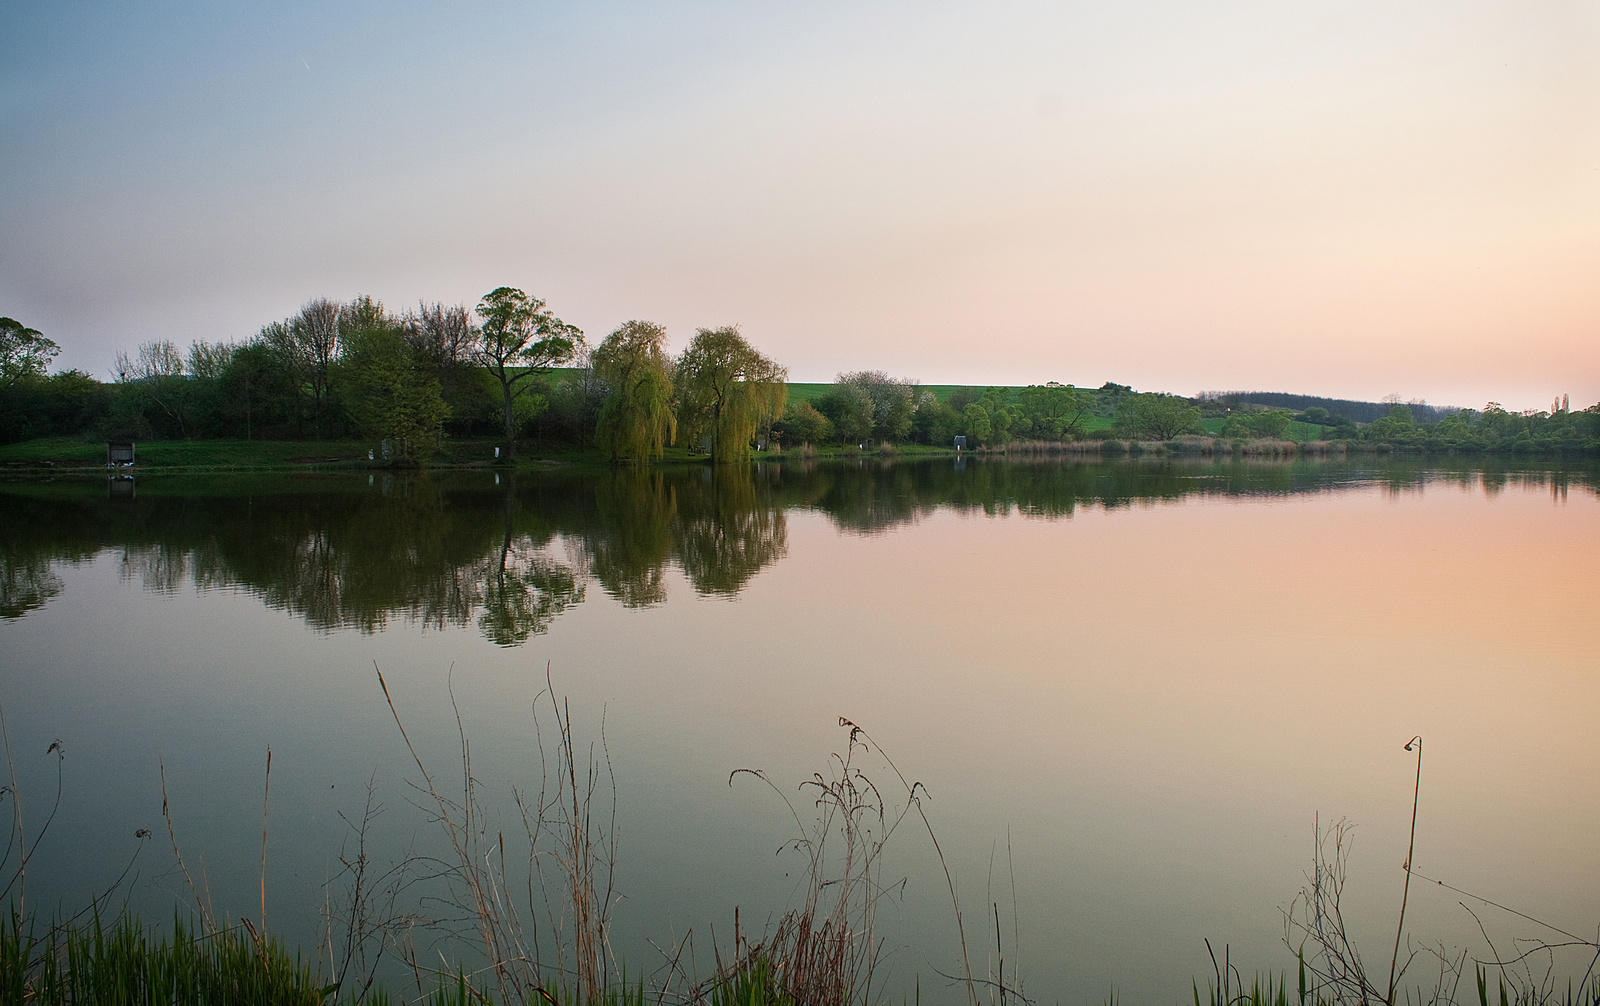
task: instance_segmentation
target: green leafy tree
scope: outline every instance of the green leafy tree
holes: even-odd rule
[[[293,376],[283,358],[265,341],[258,339],[236,348],[218,379],[218,385],[224,401],[223,414],[232,429],[237,431],[242,423],[245,439],[253,439],[264,425],[274,426],[292,421],[295,415],[297,396]]]
[[[665,350],[666,330],[656,323],[630,320],[608,335],[590,356],[594,375],[611,388],[597,420],[596,439],[613,460],[659,458],[676,435],[676,420],[671,409],[672,389],[669,357]]]
[[[678,358],[674,371],[679,431],[692,441],[707,437],[713,462],[730,462],[748,459],[756,431],[781,413],[787,398],[786,370],[751,347],[735,327],[698,330],[693,341]]]
[[[416,464],[436,447],[441,426],[448,413],[436,376],[395,327],[383,326],[346,332],[346,352],[340,366],[351,388],[345,404],[356,427],[369,436],[390,442],[389,456],[402,464]]]
[[[860,443],[872,436],[874,425],[874,408],[872,398],[867,390],[859,385],[844,383],[841,378],[819,400],[820,410],[829,422],[838,440],[849,443]]]
[[[1083,418],[1094,405],[1092,395],[1085,393],[1080,394],[1074,386],[1050,382],[1044,385],[1031,385],[1018,393],[1019,407],[1023,417],[1029,421],[1031,434],[1042,439],[1055,440],[1075,439],[1083,434],[1084,428]]]
[[[1416,431],[1416,425],[1413,411],[1409,406],[1398,404],[1392,406],[1385,416],[1373,422],[1369,428],[1370,434],[1377,439],[1386,440],[1407,438]]]
[[[962,417],[966,435],[978,444],[989,441],[992,431],[991,420],[988,410],[981,404],[977,402],[972,402],[965,407]]]
[[[794,445],[826,443],[833,438],[833,426],[830,420],[807,401],[793,401],[788,404],[775,429],[782,443]]]
[[[954,436],[959,433],[962,423],[962,414],[948,403],[940,401],[932,391],[925,390],[919,395],[913,421],[914,434],[920,442],[948,446],[952,444]]]
[[[912,432],[914,422],[916,381],[892,378],[882,371],[860,371],[839,374],[826,401],[837,404],[838,417],[824,408],[841,434],[857,440],[870,438],[889,441],[902,441]]]
[[[45,386],[50,383],[45,374],[48,364],[59,352],[59,347],[39,332],[11,318],[0,318],[0,442],[9,442],[42,432],[36,428],[45,420],[48,409],[43,399],[50,397],[45,391]]]
[[[1287,409],[1266,409],[1250,417],[1252,432],[1258,437],[1264,439],[1283,439],[1286,435],[1293,416]]]
[[[506,460],[515,459],[515,397],[526,392],[530,379],[572,359],[583,343],[583,331],[555,317],[543,301],[512,287],[500,287],[487,294],[474,309],[481,320],[475,352],[477,359],[497,380],[501,388]]]
[[[1289,411],[1281,409],[1266,409],[1255,412],[1233,412],[1226,420],[1220,432],[1224,438],[1284,439],[1293,416]]]
[[[1011,438],[1016,418],[1009,405],[1010,389],[997,387],[985,390],[978,400],[987,412],[989,419],[989,433],[985,439],[993,443],[1002,444],[1008,442]]]
[[[1439,437],[1449,440],[1462,440],[1470,437],[1471,433],[1470,425],[1466,417],[1459,412],[1452,412],[1440,420],[1435,427],[1435,432]]]
[[[44,377],[47,366],[60,351],[58,346],[39,332],[11,318],[0,317],[0,391],[4,391],[23,380]]]
[[[1199,428],[1200,409],[1181,396],[1147,393],[1124,395],[1117,406],[1114,423],[1115,430],[1121,435],[1141,439],[1166,440]]]

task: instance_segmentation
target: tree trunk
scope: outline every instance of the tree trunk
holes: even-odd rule
[[[516,445],[514,431],[513,397],[510,383],[502,375],[503,397],[503,411],[505,444],[504,449],[504,460],[509,463],[515,460]]]

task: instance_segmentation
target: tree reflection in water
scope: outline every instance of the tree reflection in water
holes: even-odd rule
[[[153,592],[170,593],[191,582],[197,590],[237,587],[323,631],[351,628],[376,633],[393,618],[437,628],[473,626],[498,645],[515,646],[544,631],[565,609],[583,602],[590,581],[627,607],[646,607],[666,601],[668,568],[678,565],[699,593],[731,596],[785,551],[784,520],[769,492],[759,492],[748,473],[636,467],[581,474],[510,477],[490,488],[463,478],[257,479],[226,486],[143,479],[138,499],[110,499],[80,485],[7,485],[0,503],[0,617],[17,618],[44,605],[63,589],[56,567],[115,553],[122,578]]]
[[[1086,505],[1108,510],[1192,496],[1296,495],[1379,483],[1395,493],[1436,481],[1491,494],[1508,481],[1594,491],[1600,477],[1594,464],[1543,466],[1305,461],[1264,465],[1223,460],[1011,463],[991,459],[890,464],[864,458],[861,462],[617,468],[506,475],[493,484],[486,473],[398,476],[141,478],[138,496],[109,494],[100,482],[0,483],[0,618],[17,619],[50,603],[64,589],[59,569],[109,553],[119,557],[121,576],[150,590],[239,588],[321,630],[379,631],[393,618],[437,628],[474,626],[499,646],[520,645],[584,599],[590,582],[627,608],[663,604],[672,567],[702,596],[734,597],[760,572],[787,554],[786,510],[821,511],[844,534],[876,534],[941,510],[1065,521]]]

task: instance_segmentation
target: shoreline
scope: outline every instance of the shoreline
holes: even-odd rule
[[[709,456],[674,447],[661,459],[642,461],[612,460],[595,448],[548,450],[529,449],[513,463],[487,457],[498,444],[492,441],[447,441],[435,455],[418,465],[397,465],[376,460],[371,446],[356,441],[153,441],[139,444],[136,464],[116,468],[105,463],[103,442],[55,436],[0,447],[0,478],[104,472],[109,476],[123,474],[291,473],[445,471],[542,471],[569,467],[606,468],[642,465],[655,468],[710,464]],[[1161,442],[1103,438],[1068,441],[1021,441],[960,451],[942,446],[889,444],[864,447],[804,445],[779,451],[752,453],[747,463],[872,459],[882,461],[972,457],[1024,460],[1067,458],[1098,461],[1159,458],[1259,460],[1350,460],[1358,458],[1384,458],[1570,462],[1596,459],[1596,451],[1582,447],[1561,450],[1512,445],[1496,449],[1373,444],[1347,441],[1229,440],[1196,435]]]

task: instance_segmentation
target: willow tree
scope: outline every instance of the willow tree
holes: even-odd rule
[[[635,320],[624,323],[601,342],[590,358],[594,374],[611,388],[598,416],[596,442],[609,451],[612,460],[662,457],[666,444],[672,441],[678,427],[671,408],[673,385],[670,372],[671,362],[665,350],[666,329],[654,323]]]
[[[735,326],[715,329],[700,329],[676,362],[673,377],[678,408],[678,430],[692,442],[707,438],[713,462],[729,462],[748,459],[755,431],[781,413],[787,397],[786,370],[757,351],[746,342]]]
[[[556,318],[543,301],[515,288],[501,287],[487,294],[474,309],[482,320],[474,355],[501,385],[506,457],[510,461],[515,455],[514,397],[527,389],[523,382],[573,358],[584,340],[581,330]]]

